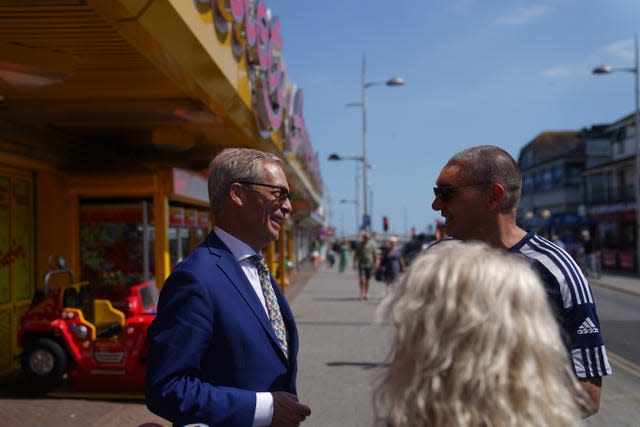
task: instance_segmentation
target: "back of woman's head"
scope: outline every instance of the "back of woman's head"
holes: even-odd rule
[[[579,420],[579,414],[572,398],[572,381],[566,350],[563,345],[542,285],[535,273],[524,261],[502,250],[493,249],[482,243],[466,243],[451,241],[433,247],[415,259],[394,293],[384,305],[388,316],[396,328],[395,346],[390,367],[376,394],[376,407],[387,413],[385,422],[394,427],[423,425],[438,426],[567,426]]]

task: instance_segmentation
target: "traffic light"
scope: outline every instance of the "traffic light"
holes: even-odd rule
[[[388,230],[388,228],[389,224],[388,219],[385,215],[383,218],[383,229],[386,233]]]

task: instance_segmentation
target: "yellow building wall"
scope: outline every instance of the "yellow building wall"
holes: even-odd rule
[[[49,257],[63,256],[74,272],[76,278],[79,277],[79,255],[77,245],[75,241],[77,222],[77,204],[67,190],[65,175],[54,171],[40,171],[36,176],[36,238],[37,242],[36,263],[36,287],[42,290],[44,274],[56,265],[50,265]]]

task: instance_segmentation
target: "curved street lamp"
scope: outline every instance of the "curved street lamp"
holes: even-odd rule
[[[635,179],[635,198],[636,230],[636,272],[640,272],[640,88],[639,77],[640,73],[638,47],[638,35],[634,35],[634,67],[613,67],[608,65],[604,65],[597,67],[592,71],[594,75],[607,74],[618,71],[635,73],[635,118],[634,122],[635,130],[635,170],[636,174]]]
[[[359,176],[358,171],[356,168],[355,179],[356,196],[355,205],[355,226],[357,231],[359,227],[358,225],[360,220],[359,203],[358,199],[359,185]],[[337,153],[333,153],[329,155],[328,160],[332,161],[353,160],[359,162],[363,162],[363,158],[359,156],[341,156]],[[340,203],[344,203],[341,199]],[[368,165],[369,168],[372,165]]]
[[[399,77],[394,77],[389,79],[385,82],[367,82],[365,77],[366,65],[366,57],[363,52],[361,74],[361,93],[360,102],[348,103],[347,106],[351,106],[360,107],[362,112],[362,155],[360,158],[363,164],[363,229],[369,231],[371,222],[369,215],[368,196],[368,175],[367,171],[369,167],[367,153],[366,131],[367,127],[366,122],[366,100],[365,93],[366,89],[372,86],[383,85],[391,87],[403,86],[405,83],[403,78]]]
[[[363,161],[364,158],[359,156],[341,156],[335,153],[333,153],[329,155],[328,160],[331,161],[350,160]]]

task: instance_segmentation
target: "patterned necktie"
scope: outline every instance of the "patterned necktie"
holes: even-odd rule
[[[288,358],[288,347],[286,331],[276,296],[270,280],[270,274],[263,257],[258,254],[250,257],[250,261],[256,266],[267,309],[268,315],[272,326],[281,348],[286,358]]]

